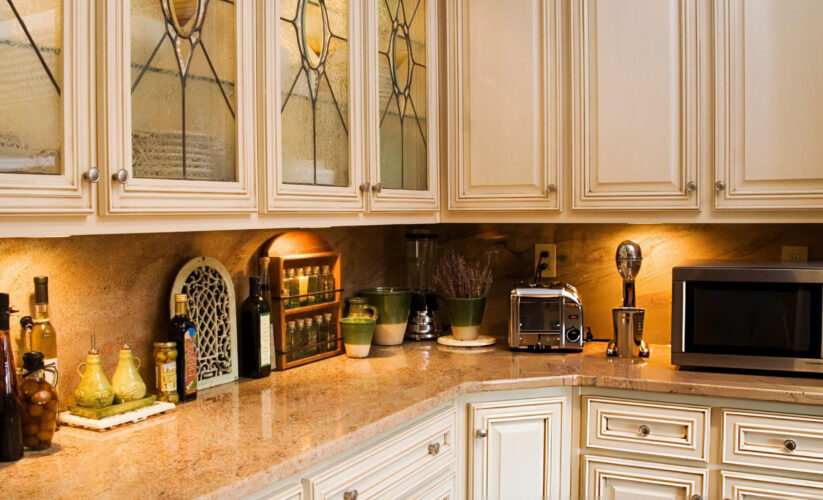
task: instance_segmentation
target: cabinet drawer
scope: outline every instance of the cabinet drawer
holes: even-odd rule
[[[586,397],[586,408],[587,422],[585,428],[585,444],[590,448],[623,451],[631,453],[697,460],[707,462],[710,424],[710,409],[706,407],[606,398]]]
[[[679,500],[694,498],[706,494],[707,490],[708,473],[706,469],[657,464],[648,462],[591,456],[585,456],[583,467],[583,494],[580,498],[593,499],[634,500],[640,499]]]
[[[455,448],[456,409],[450,408],[393,435],[363,451],[305,479],[313,500],[350,498],[355,490],[358,498],[392,498],[392,493],[405,482],[416,478],[429,476],[453,463],[456,455]]]
[[[723,410],[723,462],[729,464],[744,465],[791,471],[823,474],[823,418],[806,416],[747,412],[749,411]]]
[[[795,479],[746,474],[735,472],[721,471],[721,484],[722,498],[730,500],[760,500],[766,498],[793,499],[818,499],[823,498],[823,483],[812,481],[807,481]]]

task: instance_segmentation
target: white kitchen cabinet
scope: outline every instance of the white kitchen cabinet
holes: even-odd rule
[[[470,403],[469,408],[469,438],[468,456],[469,462],[468,497],[488,500],[522,498],[560,498],[568,495],[568,474],[570,450],[564,449],[562,436],[571,429],[571,422],[567,422],[564,430],[564,406],[569,404],[566,398],[536,398],[532,399]]]
[[[304,495],[303,486],[299,484],[295,484],[272,493],[260,496],[255,500],[304,500]]]
[[[692,500],[702,499],[707,494],[708,478],[708,471],[704,469],[667,465],[650,462],[591,456],[584,456],[583,461],[583,494],[581,498],[612,500]]]
[[[823,34],[817,21],[823,16],[823,3],[816,0],[757,0],[718,0],[713,2],[715,23],[715,147],[716,207],[722,209],[754,209],[758,210],[823,208],[823,143],[820,139],[823,128],[823,66],[816,63],[823,48]]]
[[[255,145],[254,43],[255,8],[252,0],[195,0],[186,2],[146,0],[99,1],[98,101],[100,105],[99,140],[103,177],[101,212],[108,214],[228,213],[257,212]]]
[[[571,10],[572,147],[571,160],[573,199],[573,209],[699,209],[700,134],[698,129],[705,124],[699,108],[701,100],[698,59],[700,46],[706,42],[700,23],[702,2],[693,0],[573,0]]]
[[[562,20],[564,2],[557,0],[449,0],[446,5],[447,122],[449,210],[560,210],[559,168],[562,162],[563,122],[562,114],[563,92],[563,39]]]
[[[760,474],[749,474],[726,471],[721,471],[721,495],[724,500],[750,500],[777,499],[810,500],[823,498],[823,483],[803,480],[768,476]]]
[[[99,178],[94,152],[94,14],[91,0],[45,0],[39,1],[0,2],[0,72],[3,76],[0,92],[0,214],[93,214],[95,202],[94,182]]]

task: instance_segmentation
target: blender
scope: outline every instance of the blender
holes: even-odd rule
[[[435,264],[437,235],[432,233],[428,230],[412,230],[406,233],[406,252],[408,285],[413,292],[409,319],[406,330],[405,339],[418,341],[427,340],[434,340],[443,334],[444,327],[436,295],[432,287],[433,275],[433,268]]]

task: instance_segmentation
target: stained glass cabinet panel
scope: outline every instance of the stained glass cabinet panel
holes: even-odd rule
[[[117,0],[100,5],[102,14],[100,71],[102,75],[101,109],[103,116],[101,155],[105,158],[107,187],[104,208],[106,213],[222,213],[253,212],[257,211],[255,150],[254,89],[254,42],[255,9],[254,0]]]
[[[93,212],[95,194],[94,183],[99,177],[93,153],[94,114],[93,101],[93,20],[92,3],[88,0],[0,0],[0,214],[88,214]]]

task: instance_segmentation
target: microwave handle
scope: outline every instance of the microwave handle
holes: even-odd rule
[[[685,352],[686,338],[685,340],[686,330],[686,281],[673,281],[672,295],[671,336],[671,353],[681,353]]]

